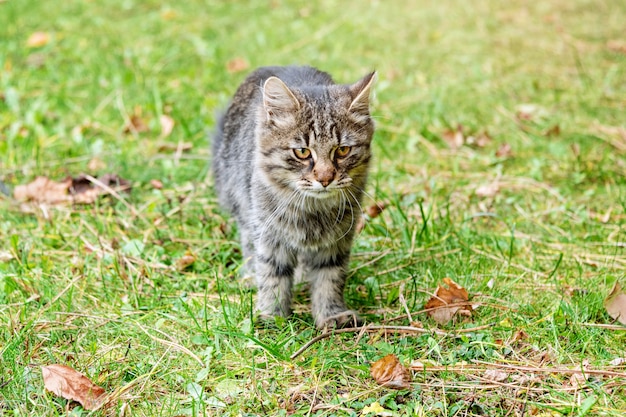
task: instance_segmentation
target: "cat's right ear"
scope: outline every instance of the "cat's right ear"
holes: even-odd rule
[[[272,76],[266,80],[263,86],[263,103],[268,122],[271,122],[278,126],[289,124],[294,121],[294,114],[300,107],[300,103],[283,81],[276,77]]]

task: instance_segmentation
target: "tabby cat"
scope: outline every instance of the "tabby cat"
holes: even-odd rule
[[[352,85],[335,84],[330,75],[313,67],[262,67],[253,72],[238,89],[228,109],[219,122],[213,145],[213,173],[220,204],[234,215],[238,224],[246,271],[255,277],[257,288],[257,309],[261,317],[286,316],[291,313],[292,286],[295,280],[304,279],[310,284],[312,312],[317,327],[342,326],[360,321],[358,314],[347,308],[343,295],[350,252],[356,225],[361,215],[360,204],[366,182],[374,124],[369,112],[370,93],[375,77],[373,72]]]

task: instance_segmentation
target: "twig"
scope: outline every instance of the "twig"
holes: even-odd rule
[[[319,341],[337,334],[346,333],[377,331],[381,331],[381,330],[400,333],[416,333],[420,334],[429,333],[434,333],[441,336],[453,336],[453,334],[435,329],[427,329],[408,326],[392,326],[370,325],[356,327],[332,330],[321,334],[313,338],[294,353],[290,357],[292,360],[296,358],[313,345]]]
[[[129,209],[134,216],[140,219],[149,225],[149,222],[138,212],[136,208],[126,201],[116,190],[94,177],[90,175],[85,175],[86,179],[95,185],[101,188],[110,194],[116,199]]]

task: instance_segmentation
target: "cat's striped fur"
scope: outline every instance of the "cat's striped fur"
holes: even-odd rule
[[[356,224],[361,214],[360,203],[366,182],[374,124],[369,114],[369,98],[374,72],[352,85],[336,85],[328,74],[309,67],[264,67],[253,72],[238,89],[229,108],[219,123],[219,128],[213,144],[213,170],[216,188],[221,205],[233,214],[238,224],[247,272],[255,277],[257,288],[257,309],[261,316],[284,316],[291,313],[291,296],[294,277],[298,272],[310,284],[313,315],[317,326],[342,325],[358,320],[358,315],[346,307],[343,296],[347,266]]]

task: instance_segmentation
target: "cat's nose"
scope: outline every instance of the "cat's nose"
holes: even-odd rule
[[[314,170],[315,179],[325,188],[333,181],[336,173],[334,169],[330,168],[331,169],[318,169]]]

